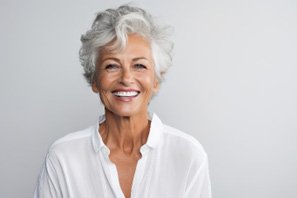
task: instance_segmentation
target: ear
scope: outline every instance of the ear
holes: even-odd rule
[[[92,91],[95,93],[99,93],[99,90],[98,90],[96,82],[93,82],[91,86],[92,87]]]
[[[156,94],[158,93],[156,92],[158,92],[160,87],[160,83],[158,79],[155,79],[154,82],[153,89],[153,93]]]

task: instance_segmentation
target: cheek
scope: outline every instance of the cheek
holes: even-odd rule
[[[142,81],[145,89],[145,93],[146,91],[148,95],[150,95],[155,92],[156,85],[156,81],[154,80],[154,76],[146,76],[142,78]]]
[[[99,92],[105,91],[108,90],[109,86],[110,87],[112,83],[112,78],[105,75],[103,76],[99,76],[97,81],[97,85]]]
[[[105,92],[103,91],[102,90],[99,94],[100,99],[103,104],[106,105],[107,105],[108,101],[108,97],[107,97]]]

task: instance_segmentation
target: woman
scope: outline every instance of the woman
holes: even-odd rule
[[[200,144],[192,137],[178,130],[163,124],[156,114],[148,115],[148,105],[153,95],[157,93],[164,75],[171,64],[171,57],[172,43],[167,39],[166,29],[155,24],[150,15],[140,8],[127,6],[122,6],[117,9],[109,9],[98,14],[90,30],[83,35],[81,39],[80,59],[85,71],[84,75],[95,93],[98,93],[105,108],[105,113],[95,126],[68,135],[56,141],[49,149],[35,192],[34,197],[93,198],[97,197],[112,198],[137,197],[141,198],[150,197],[155,198],[192,197],[211,198],[207,156]]]

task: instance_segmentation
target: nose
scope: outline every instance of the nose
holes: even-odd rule
[[[121,74],[120,83],[125,84],[123,85],[128,85],[132,83],[133,81],[133,74],[129,67],[125,67],[124,69],[123,67]]]

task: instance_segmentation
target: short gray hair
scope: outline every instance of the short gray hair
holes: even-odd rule
[[[96,71],[96,62],[100,54],[100,50],[112,41],[115,41],[111,47],[114,49],[120,49],[124,48],[127,42],[127,34],[134,33],[140,35],[150,42],[155,69],[156,76],[160,83],[164,79],[164,75],[172,64],[172,55],[173,43],[169,38],[169,34],[170,26],[161,26],[155,23],[151,15],[141,8],[125,5],[115,9],[109,9],[98,13],[91,27],[91,29],[81,36],[82,45],[79,52],[80,62],[84,69],[84,76],[90,85],[93,83]]]

